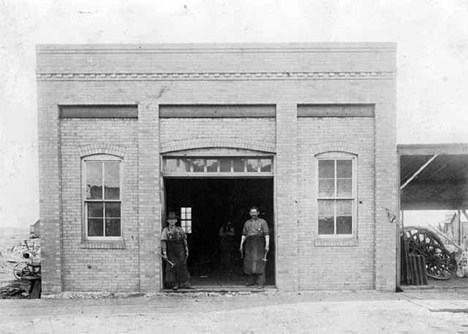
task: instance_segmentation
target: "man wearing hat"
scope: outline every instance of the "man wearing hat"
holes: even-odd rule
[[[190,275],[187,269],[187,260],[189,253],[186,234],[182,228],[177,226],[176,225],[178,218],[175,212],[170,212],[167,218],[168,226],[163,229],[161,236],[162,257],[166,260],[165,281],[166,287],[172,287],[173,291],[179,288],[191,288],[190,281]]]

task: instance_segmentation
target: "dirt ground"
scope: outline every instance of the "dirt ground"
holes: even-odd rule
[[[179,293],[147,295],[143,297],[100,299],[52,299],[30,300],[0,300],[0,333],[71,333],[102,333],[240,333],[244,334],[265,333],[271,334],[282,333],[435,333],[468,333],[468,292],[432,293],[325,292],[303,293],[279,293],[272,290],[261,293],[218,294],[214,293]]]

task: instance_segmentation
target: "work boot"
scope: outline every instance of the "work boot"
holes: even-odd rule
[[[246,286],[250,286],[255,285],[255,280],[252,276],[245,284]]]

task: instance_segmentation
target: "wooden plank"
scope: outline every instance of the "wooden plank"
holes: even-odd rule
[[[298,105],[297,116],[300,117],[374,117],[375,115],[374,109],[375,109],[373,104],[302,104]]]
[[[159,118],[255,118],[276,117],[276,106],[272,104],[270,105],[160,105],[159,114]]]
[[[60,118],[138,118],[138,107],[135,105],[91,105],[87,106],[81,105],[69,105],[65,106],[60,106]]]
[[[468,144],[464,143],[448,143],[446,144],[403,144],[397,145],[397,151],[400,156],[405,155],[431,155],[438,154],[442,155],[457,154],[468,154]]]
[[[41,286],[41,280],[33,280],[32,282],[31,280],[31,285],[29,293],[29,299],[36,299],[40,298],[41,292],[42,291]]]
[[[426,264],[425,257],[420,255],[421,261],[420,260],[421,265],[422,285],[426,285],[428,284],[428,280],[426,268]]]
[[[436,154],[435,154],[410,177],[401,187],[400,189],[403,189],[415,178],[431,163],[436,159],[438,155]]]

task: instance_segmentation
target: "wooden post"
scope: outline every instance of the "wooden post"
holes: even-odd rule
[[[456,215],[454,222],[453,221],[454,227],[453,225],[454,231],[454,240],[459,246],[461,241],[460,236],[461,224],[460,215],[460,211],[458,208]]]

